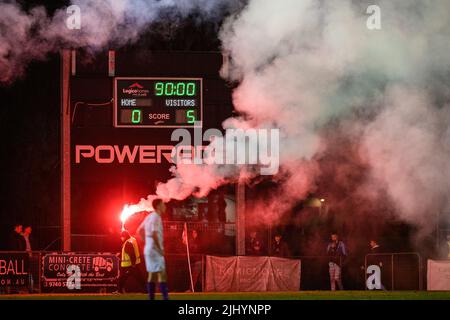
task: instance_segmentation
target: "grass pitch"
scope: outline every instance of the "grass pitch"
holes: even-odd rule
[[[170,300],[450,300],[450,291],[429,292],[425,291],[396,291],[392,292],[386,291],[338,291],[334,292],[328,291],[302,291],[298,292],[253,292],[221,293],[170,293]],[[147,294],[19,294],[17,295],[0,295],[0,300],[147,300]],[[157,295],[157,299],[161,299],[161,295]]]

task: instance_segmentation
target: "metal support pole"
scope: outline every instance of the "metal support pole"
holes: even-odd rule
[[[236,253],[239,257],[239,255],[245,255],[245,184],[239,182],[236,186],[236,226]]]
[[[391,286],[391,291],[394,291],[394,283],[395,279],[394,274],[394,254],[391,254],[391,283],[392,281]]]
[[[422,279],[422,259],[420,255],[418,254],[417,253],[419,267],[419,271],[418,274],[419,272],[418,278],[419,276],[419,291],[422,291],[423,290]]]
[[[205,272],[205,256],[206,255],[202,254],[201,262],[203,263],[201,265],[202,269],[201,274],[202,288],[202,292],[205,292],[205,281],[206,277]]]
[[[440,213],[441,212],[437,211],[436,232],[436,252],[440,253],[439,248],[440,250]]]
[[[269,256],[272,256],[272,242],[273,236],[272,223],[271,225],[270,223],[268,232],[267,247],[267,251]]]
[[[113,50],[109,50],[108,53],[108,73],[109,77],[114,77],[115,75],[115,51]]]
[[[368,255],[365,255],[364,264],[364,290],[368,290],[367,285],[367,258]]]
[[[184,226],[184,233],[186,244],[186,249],[188,266],[190,279],[191,288],[191,292],[194,293],[195,291],[192,274],[192,270],[191,263],[189,245],[189,239],[188,241],[189,235],[187,227],[187,223],[185,221]]]
[[[70,171],[71,167],[70,142],[71,127],[70,104],[70,88],[69,88],[71,68],[71,51],[66,49],[61,51],[61,73],[60,77],[61,93],[61,229],[62,251],[71,251],[71,175]]]

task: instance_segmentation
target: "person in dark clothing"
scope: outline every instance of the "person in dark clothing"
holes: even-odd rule
[[[382,250],[380,246],[377,241],[378,240],[370,240],[369,245],[369,251],[367,257],[367,261],[368,265],[377,265],[381,268],[383,265],[383,256],[379,254],[383,253],[382,252]]]
[[[128,231],[124,230],[121,234],[122,246],[121,258],[120,275],[118,285],[118,293],[124,293],[124,286],[127,280],[130,276],[134,277],[143,288],[146,283],[145,275],[142,274],[140,269],[141,257],[137,241],[134,237],[131,237]]]
[[[336,291],[336,282],[340,290],[344,290],[342,282],[342,268],[344,260],[347,255],[347,251],[344,243],[339,240],[337,233],[332,233],[331,237],[331,241],[327,247],[327,254],[329,258],[329,269],[331,289],[332,291]]]
[[[263,244],[262,240],[258,237],[258,235],[256,231],[252,231],[250,234],[250,238],[247,242],[246,254],[248,255],[259,256],[263,255]]]
[[[208,196],[208,201],[207,218],[206,220],[210,222],[219,222],[218,217],[218,211],[217,196],[215,193],[211,192]]]
[[[289,257],[290,255],[290,251],[288,246],[286,242],[282,239],[282,235],[280,233],[276,233],[278,234],[275,234],[274,240],[272,244],[272,256],[283,257]]]
[[[369,244],[370,246],[370,253],[372,254],[376,254],[381,253],[381,248],[377,242],[376,240],[371,240]]]
[[[24,251],[26,250],[26,246],[25,239],[23,236],[23,227],[21,224],[17,224],[14,226],[14,230],[11,234],[10,241],[10,250],[13,251]]]
[[[197,230],[193,229],[189,238],[189,243],[190,253],[194,255],[199,254],[201,253],[202,249],[202,247]]]
[[[9,237],[9,250],[14,251],[20,251],[25,252],[26,248],[26,245],[25,240],[23,236],[23,225],[18,223],[14,225],[14,228],[11,233]],[[18,289],[13,287],[5,287],[6,292],[9,293],[19,293]]]
[[[217,199],[218,213],[218,218],[220,222],[226,222],[226,210],[227,204],[223,192],[219,194]]]
[[[33,256],[33,251],[32,253],[33,248],[32,245],[33,241],[32,234],[32,228],[31,226],[27,226],[21,234],[23,238],[23,242],[25,243],[25,247],[24,250],[28,253],[29,257],[29,287],[28,289],[30,293],[34,293],[34,280],[35,276],[37,279],[38,275],[37,273],[33,275],[33,271],[38,270],[39,266],[39,259],[37,255]]]
[[[367,257],[367,266],[375,265],[379,267],[380,269],[380,274],[381,278],[380,280],[384,278],[383,275],[383,260],[387,258],[386,256],[381,255],[382,253],[382,249],[378,243],[378,241],[374,239],[371,239],[369,243],[369,249],[370,247]],[[381,283],[381,290],[385,290],[383,283]],[[363,271],[367,272],[367,269]]]

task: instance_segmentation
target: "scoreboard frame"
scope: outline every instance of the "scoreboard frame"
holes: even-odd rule
[[[113,124],[114,128],[203,128],[203,78],[187,77],[114,77],[113,82],[113,95],[114,99],[113,104]],[[136,125],[124,124],[120,124],[118,120],[119,110],[119,104],[117,92],[117,86],[119,80],[126,80],[137,81],[148,80],[153,81],[157,80],[164,81],[198,81],[200,84],[200,89],[199,93],[200,101],[199,107],[200,111],[200,120],[195,121],[194,125],[180,124],[160,125],[140,124]],[[200,125],[196,124],[200,121]]]

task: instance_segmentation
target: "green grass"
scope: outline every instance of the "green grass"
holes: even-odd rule
[[[412,291],[377,292],[365,291],[338,291],[334,292],[326,291],[302,291],[300,292],[281,292],[227,293],[172,293],[170,297],[173,300],[450,300],[450,291],[440,292]],[[23,299],[34,300],[147,300],[147,295],[143,294],[125,294],[121,295],[105,294],[21,294],[17,295],[0,295],[0,300],[19,300]],[[160,299],[162,297],[156,296]]]

